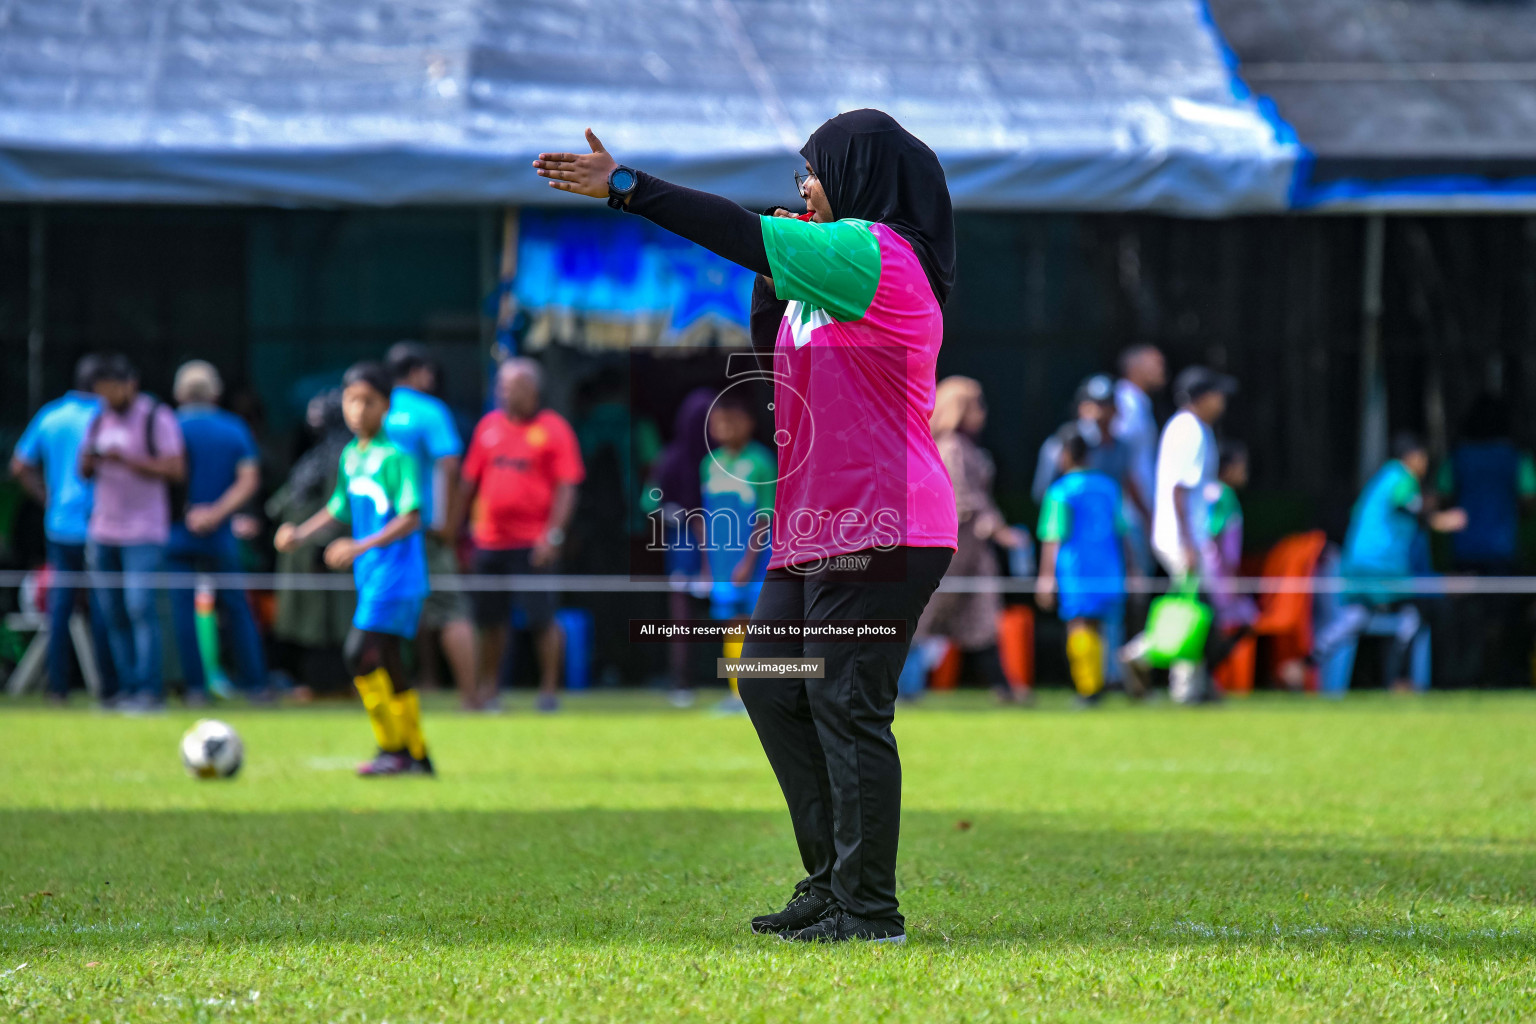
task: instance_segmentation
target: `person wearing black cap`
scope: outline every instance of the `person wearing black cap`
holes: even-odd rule
[[[1153,552],[1170,576],[1177,580],[1201,577],[1212,557],[1207,494],[1218,476],[1219,452],[1213,428],[1226,411],[1228,397],[1237,391],[1234,378],[1202,366],[1191,366],[1175,379],[1174,395],[1180,410],[1167,424],[1159,441],[1152,534]],[[1175,701],[1192,704],[1210,696],[1208,676],[1200,662],[1179,662],[1170,667],[1170,693]],[[1144,638],[1139,636],[1122,650],[1122,659],[1135,673],[1141,670]]]
[[[544,153],[534,165],[555,189],[608,200],[759,274],[754,290],[752,337],[773,336],[775,436],[779,468],[769,567],[753,619],[821,622],[879,618],[903,620],[907,638],[955,554],[958,516],[955,495],[930,428],[945,304],[954,281],[955,240],[951,203],[942,167],[933,151],[881,110],[858,110],[839,115],[819,127],[801,150],[805,168],[794,175],[808,210],[799,216],[777,209],[762,217],[718,196],[687,189],[618,164],[589,130],[590,153]],[[784,657],[823,659],[824,679],[740,679],[740,693],[787,801],[806,876],[783,911],[754,918],[751,930],[801,941],[905,941],[895,873],[900,826],[901,766],[890,724],[908,644],[754,639],[747,643],[743,658]]]
[[[1116,384],[1108,374],[1096,374],[1085,379],[1076,390],[1073,402],[1077,415],[1076,421],[1063,426],[1072,426],[1087,446],[1087,468],[1111,476],[1125,495],[1131,510],[1150,520],[1151,509],[1134,473],[1134,452],[1130,446],[1112,431],[1119,411]],[[1047,488],[1061,476],[1060,451],[1062,433],[1059,429],[1041,445],[1031,493],[1038,504],[1042,501]]]

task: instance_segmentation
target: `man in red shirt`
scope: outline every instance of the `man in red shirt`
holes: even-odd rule
[[[489,413],[477,424],[463,463],[463,499],[458,507],[471,510],[471,537],[476,549],[472,563],[475,573],[503,576],[554,573],[584,469],[574,432],[562,416],[541,406],[541,375],[538,363],[527,359],[509,359],[501,364],[496,379],[497,411]],[[540,667],[539,710],[553,711],[558,708],[557,688],[562,666],[562,636],[554,617],[556,596],[552,591],[485,592],[471,594],[480,639],[478,662],[481,702],[493,702],[513,607],[521,609],[535,640]]]

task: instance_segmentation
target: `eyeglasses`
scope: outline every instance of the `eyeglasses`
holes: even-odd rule
[[[796,171],[794,174],[797,190],[803,191],[805,187],[805,183],[809,180],[816,177],[815,173],[806,169],[805,171]]]

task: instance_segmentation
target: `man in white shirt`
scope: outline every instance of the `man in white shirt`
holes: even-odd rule
[[[1228,397],[1237,390],[1234,378],[1197,365],[1182,372],[1175,382],[1175,398],[1181,408],[1164,429],[1158,448],[1152,535],[1152,548],[1168,574],[1176,579],[1200,576],[1210,562],[1208,487],[1217,477],[1218,453],[1213,427],[1225,412]],[[1169,669],[1170,696],[1178,703],[1198,703],[1211,695],[1208,674],[1200,662],[1175,662]],[[1121,659],[1131,679],[1144,689],[1146,677],[1147,636],[1143,634],[1122,648]]]
[[[1218,452],[1213,426],[1225,412],[1228,396],[1236,390],[1236,382],[1230,377],[1197,365],[1182,372],[1175,384],[1175,396],[1181,408],[1164,429],[1158,448],[1152,538],[1153,550],[1168,573],[1176,578],[1202,572],[1210,542],[1206,490],[1217,478]]]
[[[1120,357],[1121,378],[1115,385],[1116,414],[1111,432],[1129,449],[1130,474],[1142,496],[1153,495],[1158,442],[1158,426],[1153,412],[1151,396],[1161,391],[1166,383],[1166,364],[1163,354],[1154,345],[1144,344],[1127,349]],[[1139,508],[1128,502],[1126,512],[1133,529],[1130,534],[1143,572],[1150,572],[1149,524]]]

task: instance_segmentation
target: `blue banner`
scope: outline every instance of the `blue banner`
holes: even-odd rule
[[[606,211],[588,212],[522,211],[514,292],[519,305],[530,312],[557,311],[612,318],[641,317],[669,318],[669,331],[678,333],[705,316],[713,316],[746,327],[754,274],[639,217]]]

